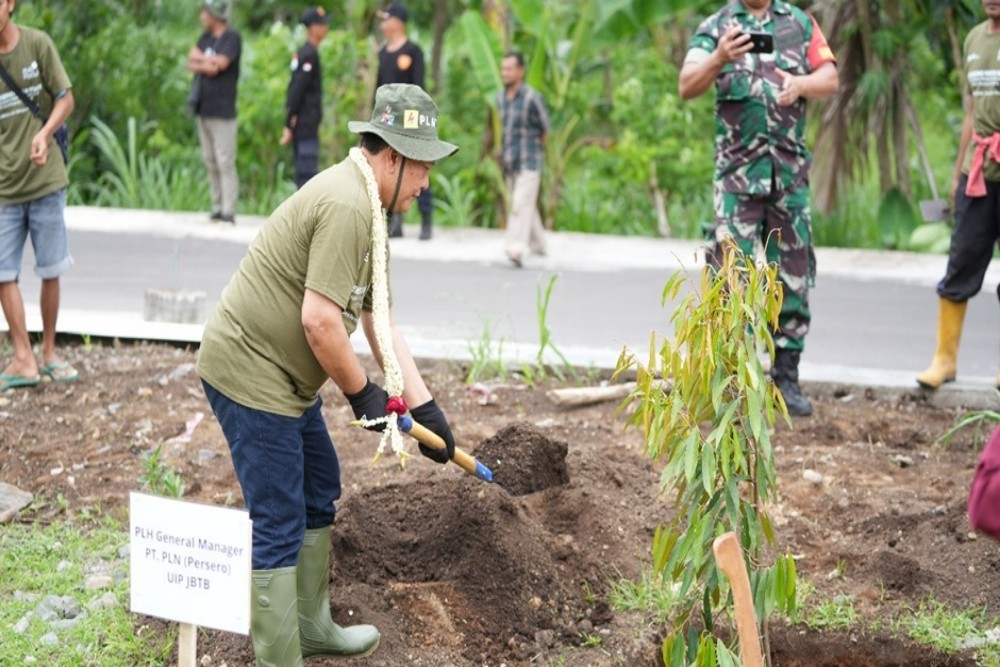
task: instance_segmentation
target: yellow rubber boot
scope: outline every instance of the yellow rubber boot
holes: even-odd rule
[[[956,379],[957,357],[959,344],[967,306],[967,302],[956,302],[941,298],[939,302],[939,316],[938,325],[937,348],[930,366],[916,378],[918,383],[924,388],[933,389],[940,387],[943,383],[952,381]]]

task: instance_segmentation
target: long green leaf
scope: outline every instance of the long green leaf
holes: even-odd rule
[[[529,34],[537,36],[544,32],[546,28],[545,23],[546,8],[543,0],[510,0],[509,4],[514,13]]]
[[[499,36],[487,23],[479,12],[468,10],[460,17],[459,22],[465,35],[474,77],[481,95],[491,104],[495,104],[495,96],[503,87],[499,72],[499,61],[502,54],[502,47]]]

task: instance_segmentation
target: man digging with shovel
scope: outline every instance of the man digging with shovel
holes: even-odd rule
[[[386,430],[396,451],[402,447],[395,418],[413,404],[412,417],[447,443],[444,450],[420,446],[421,453],[439,463],[447,463],[454,454],[455,443],[445,416],[434,401],[390,312],[386,212],[405,212],[429,183],[429,173],[435,162],[454,153],[458,147],[437,139],[438,108],[418,86],[398,84],[379,87],[370,122],[350,122],[350,131],[360,134],[360,147],[352,148],[348,158],[317,175],[278,207],[256,237],[205,327],[198,365],[205,392],[227,440],[253,528],[251,632],[258,667],[300,667],[303,656],[319,654],[353,657],[368,655],[377,648],[381,635],[373,625],[341,627],[331,621],[328,592],[330,534],[341,489],[338,458],[321,413],[320,389],[329,378],[345,393],[356,417],[373,430]],[[370,381],[348,338],[359,322],[384,373],[387,391]]]

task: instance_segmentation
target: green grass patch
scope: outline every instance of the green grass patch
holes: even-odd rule
[[[128,543],[127,529],[117,520],[85,509],[75,516],[54,523],[14,524],[3,528],[0,535],[0,597],[4,602],[0,607],[0,665],[36,664],[57,667],[74,667],[98,665],[105,667],[163,666],[173,646],[173,637],[138,631],[132,626],[136,617],[129,612],[128,559],[124,546]],[[83,611],[76,625],[58,630],[32,613],[47,596],[71,596]],[[91,606],[110,590],[87,590],[85,586],[88,577],[97,574],[108,574],[116,582],[111,590],[116,602],[105,607]],[[22,633],[14,628],[26,617],[30,620]]]
[[[969,609],[957,612],[950,609],[944,604],[931,597],[920,602],[917,608],[908,610],[898,621],[896,626],[899,632],[919,643],[932,647],[947,653],[955,653],[961,650],[968,641],[974,639],[984,639],[985,633],[984,629],[989,623],[983,609]]]
[[[849,595],[837,595],[830,599],[820,601],[808,610],[803,619],[807,626],[813,630],[827,630],[848,629],[858,622],[858,614],[854,606],[854,597]]]
[[[611,582],[608,598],[613,610],[617,612],[638,612],[658,622],[669,620],[679,601],[679,597],[669,582],[658,576],[649,569],[642,573],[637,581],[626,579]]]

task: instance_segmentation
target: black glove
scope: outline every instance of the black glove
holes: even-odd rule
[[[455,449],[455,442],[450,428],[444,414],[433,399],[410,410],[411,414],[414,420],[443,439],[446,444],[446,450],[433,449],[419,442],[419,451],[425,456],[438,463],[445,464],[454,457]]]
[[[383,388],[366,378],[366,385],[358,392],[354,394],[345,394],[357,419],[377,419],[386,416],[386,408],[388,400],[388,394]],[[367,427],[370,431],[382,432],[385,428],[385,423]]]

